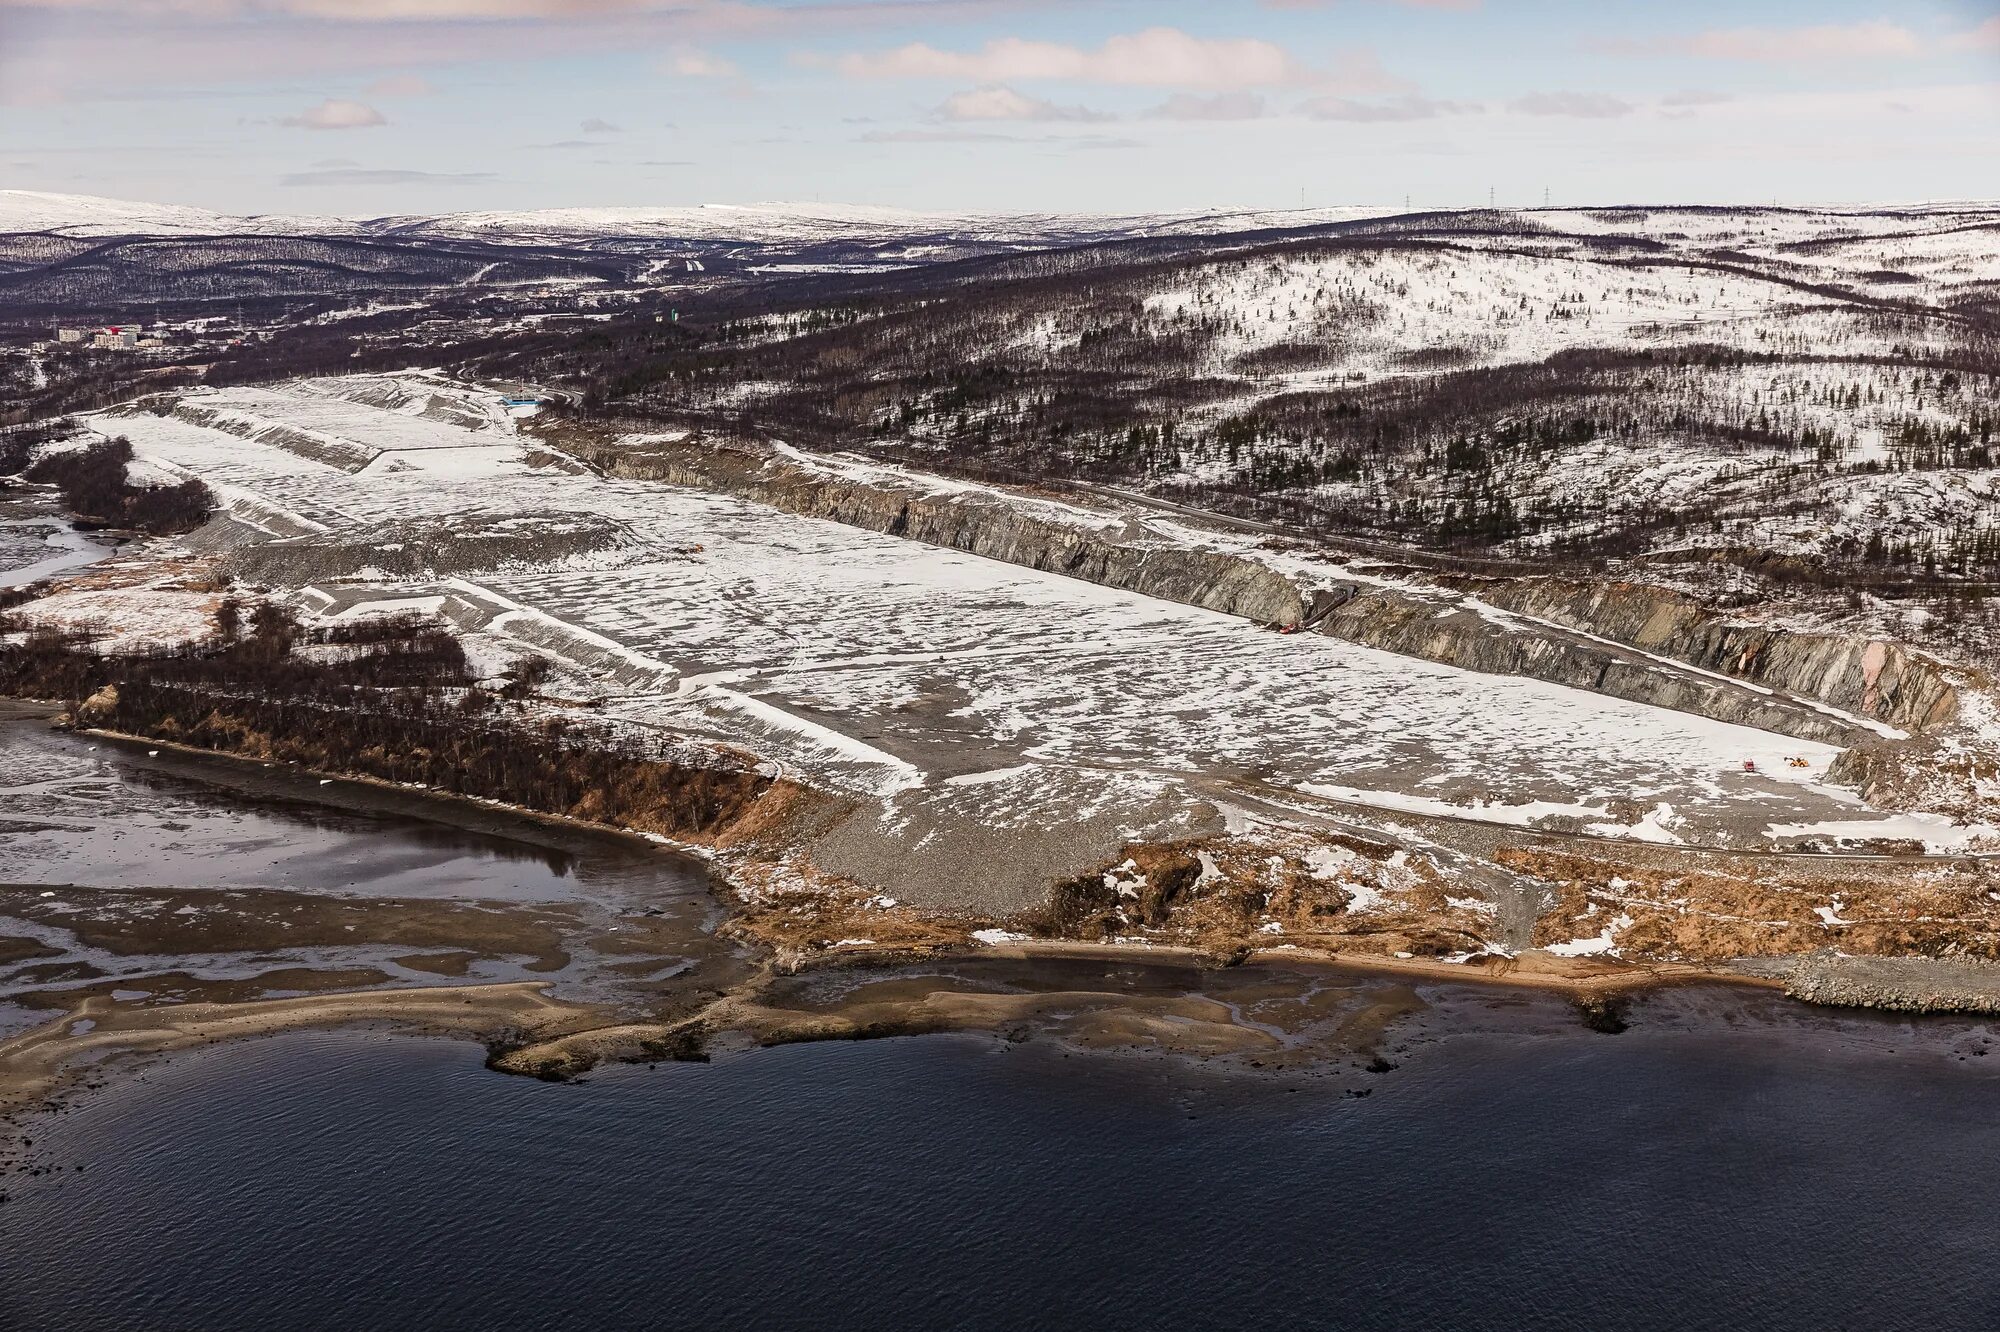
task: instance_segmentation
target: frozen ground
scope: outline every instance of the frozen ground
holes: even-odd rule
[[[1053,841],[1064,852],[1218,822],[1241,799],[1339,808],[1346,817],[1442,816],[1664,842],[1758,844],[1772,828],[1866,821],[1871,814],[1848,794],[1815,784],[1833,749],[1532,680],[1476,674],[1308,635],[1278,636],[1241,620],[679,488],[608,480],[553,462],[475,391],[413,374],[221,391],[191,400],[202,423],[148,414],[96,418],[96,428],[129,436],[144,460],[207,480],[259,541],[296,533],[366,542],[408,523],[479,528],[510,518],[524,534],[523,558],[444,576],[362,577],[297,587],[302,605],[332,615],[433,606],[465,629],[477,657],[495,667],[524,649],[557,655],[565,691],[598,697],[610,718],[730,739],[814,782],[851,793],[918,858],[972,829],[1001,847]],[[585,522],[622,526],[624,538],[549,566],[531,557],[533,531]]]

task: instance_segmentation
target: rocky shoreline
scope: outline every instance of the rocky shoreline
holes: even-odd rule
[[[1812,1005],[1954,1015],[2000,1013],[2000,966],[1943,958],[1852,958],[1829,952],[1728,964],[1656,964],[1541,952],[1449,960],[1243,943],[1236,951],[1110,940],[971,940],[969,922],[933,921],[923,936],[859,947],[789,953],[768,934],[747,930],[767,959],[750,977],[697,1006],[642,1017],[615,1003],[558,1001],[543,982],[339,990],[295,998],[137,1008],[94,997],[0,1046],[0,1103],[18,1109],[45,1103],[105,1064],[244,1036],[369,1022],[487,1042],[492,1069],[556,1080],[577,1078],[598,1064],[700,1058],[718,1050],[813,1040],[868,1040],[928,1032],[1022,1032],[1045,1029],[1063,1040],[1147,1046],[1184,1054],[1266,1059],[1279,1050],[1257,1026],[1185,986],[1239,986],[1297,996],[1367,978],[1389,986],[1528,988],[1567,995],[1593,1030],[1622,1031],[1624,995],[1708,983],[1778,991]],[[480,818],[520,818],[633,836],[629,830],[479,801]],[[432,819],[463,799],[362,780]],[[1115,980],[1129,968],[1165,969],[1188,979],[1160,991]],[[1081,968],[1067,984],[1006,980],[1006,968],[1049,968]],[[249,762],[207,750],[185,750],[211,763]],[[995,980],[969,984],[953,977],[969,966]],[[46,708],[14,703],[14,717],[46,716]]]
[[[2000,963],[1970,958],[1892,957],[1851,956],[1823,949],[1796,961],[1785,979],[1786,993],[1811,1004],[1927,1014],[2000,1014]]]
[[[1302,977],[1370,976],[1406,984],[1523,987],[1569,995],[1588,1019],[1616,1018],[1617,996],[1665,987],[1711,984],[1778,990],[1812,1005],[1930,1013],[2000,1013],[2000,965],[1946,959],[1845,957],[1825,950],[1801,957],[1716,965],[1654,964],[1534,951],[1451,960],[1244,943],[1230,950],[1145,942],[1010,938],[992,942],[973,940],[970,922],[933,921],[923,936],[847,949],[787,950],[767,933],[747,932],[768,958],[749,980],[689,1012],[640,1021],[610,1005],[556,1001],[541,982],[336,991],[291,999],[136,1009],[93,998],[0,1046],[0,1098],[16,1106],[44,1099],[72,1073],[107,1058],[154,1054],[225,1038],[320,1026],[376,1022],[488,1042],[495,1069],[544,1078],[575,1078],[599,1063],[704,1057],[711,1048],[821,1040],[867,1039],[944,1030],[1000,1031],[1081,1007],[1157,1035],[1161,1025],[1198,1023],[1200,1049],[1209,1053],[1254,1051],[1260,1039],[1206,1003],[1104,989],[965,989],[893,981],[915,963],[944,978],[957,966],[1104,965],[1178,968],[1191,977],[1254,976],[1273,968]],[[465,804],[482,817],[550,822],[637,838],[630,830],[340,775],[390,793],[418,813],[452,823],[451,806]],[[861,993],[882,986],[881,994],[826,1008],[804,1008],[771,999],[772,986],[797,984],[816,976],[838,977]],[[181,746],[188,754],[223,765],[256,762]],[[47,716],[48,708],[15,703],[17,717]],[[719,863],[726,880],[742,867]]]

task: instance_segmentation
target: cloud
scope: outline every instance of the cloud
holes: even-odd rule
[[[1508,103],[1508,109],[1526,115],[1600,119],[1615,118],[1629,114],[1636,109],[1633,104],[1606,94],[1570,92],[1536,92],[1517,98]]]
[[[363,103],[345,99],[329,98],[297,115],[284,118],[280,123],[289,127],[317,130],[341,130],[382,126],[389,122],[378,109]]]
[[[356,24],[391,22],[545,20],[569,22],[653,15],[671,17],[694,15],[703,19],[706,28],[718,31],[756,31],[782,25],[787,6],[754,0],[501,0],[0,0],[0,9],[13,7],[63,10],[118,9],[133,18],[192,17],[214,19],[270,14]],[[852,0],[814,7],[850,11],[908,6],[883,4],[878,0]]]
[[[1381,101],[1365,102],[1342,97],[1321,97],[1302,104],[1298,110],[1313,119],[1365,123],[1405,122],[1430,119],[1448,115],[1475,114],[1484,110],[1480,104],[1428,99],[1413,94]]]
[[[699,78],[716,78],[735,77],[739,72],[738,67],[729,61],[691,47],[681,47],[672,52],[662,64],[665,71],[682,77]]]
[[[367,95],[392,98],[430,96],[437,92],[436,87],[423,77],[412,74],[394,74],[379,78],[364,87],[362,91]]]
[[[1820,25],[1790,28],[1748,27],[1708,30],[1690,35],[1640,39],[1616,39],[1591,42],[1591,49],[1607,54],[1630,56],[1687,56],[1718,60],[1782,63],[1909,58],[1924,55],[1924,42],[1908,28],[1882,19],[1846,25]]]
[[[1262,118],[1267,112],[1265,99],[1261,95],[1247,92],[1229,92],[1206,96],[1178,92],[1144,114],[1146,118],[1185,121],[1230,121]]]
[[[437,184],[452,185],[481,184],[497,179],[494,173],[442,173],[414,170],[344,168],[308,171],[288,174],[280,178],[280,186],[290,187],[379,185],[386,186]]]
[[[1114,116],[1078,105],[1066,106],[1027,96],[1005,86],[989,86],[953,94],[931,113],[931,119],[947,123],[1001,121],[1054,121],[1090,123],[1112,120]]]
[[[2000,15],[1986,20],[1975,28],[1948,38],[1945,44],[1947,48],[1955,51],[2000,52]]]
[[[761,40],[799,42],[816,33],[852,41],[856,33],[910,25],[916,18],[935,23],[981,20],[1049,0],[191,0],[0,0],[0,106],[114,100],[169,87],[283,79],[358,82],[384,74],[385,67],[409,69],[583,57],[595,54],[695,50],[710,42]]]
[[[314,168],[348,168],[360,166],[358,162],[353,159],[345,158],[329,158],[316,161],[311,164]]]
[[[590,118],[581,122],[579,127],[581,132],[588,135],[613,134],[624,132],[620,126],[598,118]]]
[[[1463,12],[1476,11],[1482,7],[1484,0],[1393,0],[1393,2],[1411,8]],[[1314,10],[1335,8],[1343,0],[1260,0],[1264,8],[1282,10]]]
[[[0,11],[25,10],[58,13],[114,13],[127,24],[198,24],[220,29],[250,26],[238,22],[301,19],[332,27],[365,28],[374,26],[487,28],[507,36],[510,25],[535,25],[567,34],[588,26],[613,29],[622,37],[667,29],[676,35],[724,38],[795,35],[804,27],[840,32],[860,26],[907,26],[915,18],[948,21],[990,18],[996,10],[1041,7],[1041,0],[0,0]]]
[[[920,42],[873,54],[848,54],[831,60],[833,67],[849,77],[867,79],[941,79],[992,85],[1032,81],[1060,81],[1109,85],[1231,89],[1312,84],[1322,78],[1276,44],[1253,38],[1212,39],[1195,37],[1172,27],[1154,27],[1137,33],[1116,35],[1096,49],[1012,37],[992,40],[975,52],[947,52]],[[808,63],[830,63],[808,56]]]

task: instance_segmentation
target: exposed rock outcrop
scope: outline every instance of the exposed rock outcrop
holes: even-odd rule
[[[615,560],[619,551],[638,551],[639,544],[625,525],[593,514],[555,513],[523,516],[464,515],[447,524],[411,522],[387,524],[361,539],[350,533],[319,533],[240,545],[227,556],[230,572],[248,582],[295,586],[329,580],[361,578],[405,579],[459,575],[524,564],[544,565],[589,556]]]
[[[1909,731],[1923,731],[1950,721],[1957,708],[1957,693],[1940,664],[1901,645],[1885,641],[1732,622],[1680,592],[1632,582],[1543,578],[1457,581],[1493,605],[1613,639],[1708,670],[1825,703]]]
[[[1828,780],[1857,788],[1868,802],[1883,808],[1931,810],[1964,821],[2000,824],[2000,703],[1988,689],[1967,688],[1959,694],[1959,711],[1951,723],[1925,731],[1905,741],[1866,740],[1843,751],[1829,768]]]

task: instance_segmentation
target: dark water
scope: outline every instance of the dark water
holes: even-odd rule
[[[72,573],[108,556],[118,543],[115,539],[95,538],[76,530],[69,522],[43,506],[32,503],[25,504],[0,498],[0,589],[19,588]]]
[[[743,965],[737,947],[711,934],[719,913],[704,866],[640,842],[368,784],[327,782],[289,767],[205,757],[52,730],[41,720],[0,721],[0,1039],[29,1029],[88,994],[136,1005],[274,997],[317,989],[536,979],[568,999],[611,1002],[685,972],[688,987],[724,985]]]
[[[578,895],[578,870],[604,880],[658,875],[660,858],[605,838],[516,821],[500,833],[433,822],[439,807],[357,784],[325,784],[287,768],[188,756],[173,750],[54,732],[41,722],[0,722],[0,881],[120,888],[261,887],[377,897],[475,897],[521,900],[561,900]]]
[[[548,1086],[484,1072],[472,1047],[351,1034],[291,1037],[207,1051],[157,1067],[40,1128],[34,1155],[64,1173],[21,1181],[0,1211],[0,1325],[23,1329],[589,1328],[1531,1328],[1992,1329],[2000,1323],[2000,1059],[1954,1059],[1890,1038],[1861,1041],[1809,1030],[1646,1034],[1445,1040],[1352,1100],[1327,1079],[1216,1072],[1176,1061],[1081,1055],[962,1036],[796,1047]]]

